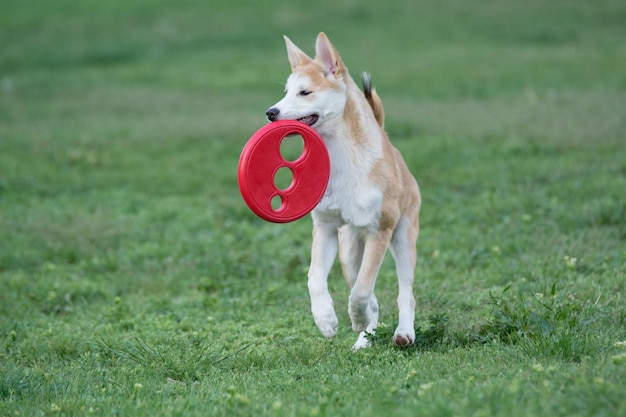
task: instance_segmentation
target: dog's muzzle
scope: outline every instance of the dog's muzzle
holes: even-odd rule
[[[276,121],[280,112],[279,108],[273,107],[269,109],[268,109],[266,113],[266,115],[269,121],[272,122]]]

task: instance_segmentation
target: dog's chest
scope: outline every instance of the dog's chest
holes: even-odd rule
[[[323,198],[315,209],[316,212],[331,221],[343,224],[349,224],[370,229],[377,229],[380,216],[383,192],[371,183],[370,174],[375,162],[375,155],[360,155],[356,156],[343,147],[328,145],[331,162],[331,173],[329,183]]]

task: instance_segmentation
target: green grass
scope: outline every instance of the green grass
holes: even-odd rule
[[[626,153],[626,7],[622,1],[428,1],[258,2],[77,1],[31,2],[4,0],[0,20],[0,416],[227,416],[382,415],[405,416],[626,416]],[[319,334],[310,315],[306,281],[310,240],[310,219],[280,226],[264,222],[248,211],[237,189],[236,168],[241,147],[264,122],[264,110],[280,98],[288,71],[282,33],[311,54],[316,34],[325,30],[354,74],[368,69],[386,106],[386,128],[422,187],[423,204],[416,276],[417,338],[415,346],[400,350],[389,343],[396,321],[394,268],[390,258],[384,262],[377,286],[382,321],[369,349],[353,353],[345,286],[338,266],[329,279],[341,325],[337,337],[329,343]]]

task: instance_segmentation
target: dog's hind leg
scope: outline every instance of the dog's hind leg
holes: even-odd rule
[[[356,281],[363,259],[364,245],[364,241],[359,231],[349,225],[345,225],[339,229],[339,255],[343,270],[344,276],[349,287],[352,288]],[[378,323],[378,305],[376,297],[372,294],[369,305],[371,319],[365,330],[361,332],[353,348],[355,350],[368,346],[369,342],[366,336],[367,333],[374,333]]]
[[[414,321],[415,319],[415,301],[413,293],[413,289],[414,273],[416,261],[416,244],[418,233],[417,215],[412,223],[406,216],[402,216],[396,227],[390,244],[390,248],[395,261],[399,287],[399,292],[397,301],[399,312],[399,323],[393,337],[393,342],[399,346],[408,346],[414,343],[415,339]]]
[[[337,253],[338,244],[337,237],[337,226],[321,222],[317,222],[313,216],[314,223],[311,256],[311,262],[308,274],[308,286],[311,302],[311,310],[316,324],[323,335],[327,338],[331,338],[336,334],[338,325],[338,320],[335,312],[332,298],[328,290],[328,286],[327,279]]]
[[[357,230],[349,225],[344,225],[338,229],[339,257],[342,266],[344,277],[349,288],[351,289],[355,284],[363,258],[364,245],[364,241],[358,230]]]

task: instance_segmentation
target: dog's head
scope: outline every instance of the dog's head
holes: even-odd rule
[[[266,114],[269,121],[286,120],[298,120],[317,129],[321,127],[327,122],[342,115],[346,100],[346,84],[347,70],[336,50],[324,33],[320,33],[317,38],[316,45],[316,56],[313,60],[288,39],[285,35],[288,57],[292,72],[287,81],[285,91],[285,97],[267,110]]]

